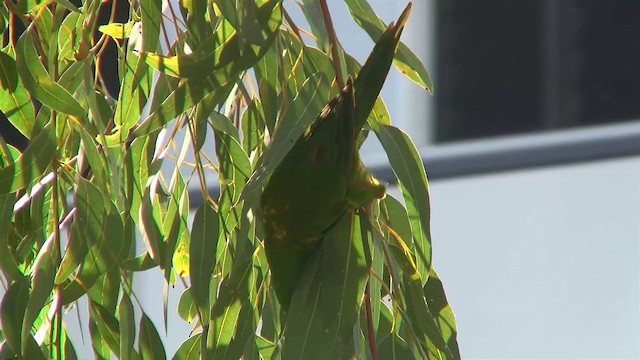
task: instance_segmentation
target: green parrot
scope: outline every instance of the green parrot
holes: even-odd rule
[[[272,282],[279,302],[285,311],[289,308],[291,298],[309,255],[317,249],[327,231],[335,224],[346,211],[353,211],[385,195],[385,186],[372,176],[362,162],[358,152],[358,137],[381,89],[393,59],[400,35],[408,15],[409,7],[401,16],[396,26],[391,24],[382,35],[369,58],[354,81],[349,76],[346,86],[323,109],[315,121],[297,141],[273,172],[261,195],[260,204],[265,235],[264,242],[267,259],[270,266]]]

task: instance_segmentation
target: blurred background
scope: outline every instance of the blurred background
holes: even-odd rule
[[[383,92],[392,120],[410,134],[421,151],[430,181],[434,265],[439,273],[458,322],[460,348],[464,359],[640,359],[640,78],[640,2],[631,0],[482,0],[415,1],[413,14],[403,39],[423,59],[433,79],[436,93],[431,97],[395,72]],[[387,22],[395,18],[407,1],[371,1],[372,5]],[[391,174],[373,144],[364,155],[381,174]],[[346,48],[355,49],[363,43],[341,38]]]

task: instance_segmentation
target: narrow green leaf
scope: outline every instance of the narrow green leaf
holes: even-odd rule
[[[58,269],[55,280],[56,284],[62,283],[78,266],[85,258],[94,243],[104,238],[103,228],[105,213],[105,206],[103,197],[99,189],[93,184],[87,180],[78,177],[77,189],[75,195],[75,204],[76,212],[72,225],[70,239],[68,243],[61,263]]]
[[[129,38],[133,27],[136,23],[132,21],[125,23],[111,23],[103,25],[98,26],[98,30],[102,33],[110,36],[114,39],[118,40],[125,39]]]
[[[42,177],[45,171],[50,164],[56,151],[56,145],[55,136],[51,125],[47,125],[34,137],[32,138],[28,147],[15,162],[1,169],[0,170],[0,194],[5,194],[17,191],[29,186]]]
[[[15,60],[5,53],[0,50],[0,109],[7,117],[12,124],[24,135],[29,138],[35,122],[35,115],[33,106],[29,94],[18,75]]]
[[[201,320],[208,319],[209,309],[209,286],[216,261],[216,251],[219,234],[218,215],[211,205],[205,201],[196,211],[193,222],[189,251],[189,259],[191,286],[191,292],[194,300],[200,311]]]
[[[381,202],[380,206],[383,218],[381,220],[393,229],[400,238],[406,244],[411,244],[413,236],[411,225],[407,211],[401,202],[392,196],[388,194]]]
[[[101,337],[108,346],[111,351],[120,359],[120,341],[119,330],[120,326],[117,319],[115,318],[113,314],[101,305],[92,301],[90,304],[90,313],[94,321],[98,331]]]
[[[394,65],[408,78],[429,91],[433,94],[433,85],[429,74],[420,60],[404,43],[400,42],[397,55],[395,56]],[[356,23],[375,41],[377,41],[386,27],[384,23],[375,13],[371,6],[364,0],[345,0],[351,14]]]
[[[16,355],[21,353],[23,339],[22,334],[22,325],[25,312],[27,307],[29,296],[29,289],[26,283],[20,282],[11,284],[2,298],[0,305],[0,325],[4,338]]]
[[[177,311],[180,317],[184,320],[190,323],[193,321],[198,314],[198,310],[196,305],[193,299],[192,291],[189,289],[185,289],[181,295],[178,302]]]
[[[87,160],[91,168],[91,171],[95,178],[95,181],[98,188],[107,190],[111,188],[111,178],[109,177],[116,175],[109,173],[106,160],[103,154],[98,149],[98,144],[95,140],[95,138],[90,135],[84,127],[78,126],[77,130],[82,140],[82,147]]]
[[[381,89],[387,76],[403,30],[409,15],[411,8],[409,4],[400,16],[396,24],[390,25],[380,36],[365,63],[360,70],[354,82],[354,93],[356,106],[355,123],[355,128],[362,128],[370,114],[375,104]]]
[[[63,351],[63,358],[67,360],[76,360],[78,359],[77,354],[72,342],[71,341],[67,335],[65,339]]]
[[[226,233],[230,235],[238,223],[242,215],[240,205],[233,208],[237,203],[241,192],[251,173],[251,165],[248,157],[236,137],[218,131],[214,131],[216,153],[218,160],[218,179],[220,183],[220,196],[218,201],[221,224],[221,229]]]
[[[114,268],[105,273],[101,273],[99,277],[87,292],[87,294],[94,303],[99,304],[112,314],[115,316],[119,298],[121,285],[120,280],[120,274],[118,268]],[[80,278],[85,277],[85,274],[81,273]]]
[[[94,311],[90,311],[89,314],[90,315],[89,322],[89,330],[91,338],[91,343],[95,359],[110,359],[111,353],[108,345],[106,342],[101,336],[96,320],[94,319],[95,313]]]
[[[165,235],[166,246],[164,248],[164,258],[163,263],[167,265],[165,271],[165,278],[167,282],[171,282],[171,274],[174,270],[173,258],[179,242],[185,231],[187,231],[188,193],[185,184],[178,168],[175,169],[171,183],[170,193],[166,214],[163,220],[162,228]]]
[[[299,4],[306,19],[310,26],[311,31],[316,38],[316,42],[320,48],[328,52],[329,48],[329,37],[327,33],[326,26],[320,5],[318,0],[302,0]]]
[[[154,52],[158,50],[158,47],[160,38],[161,24],[163,20],[162,9],[162,2],[155,0],[142,0],[140,3],[140,13],[141,17],[143,42],[144,50]]]
[[[180,0],[178,3],[183,19],[185,19],[186,26],[190,34],[195,38],[198,43],[205,35],[212,25],[208,21],[215,22],[215,19],[208,19],[207,8],[208,4],[206,0]]]
[[[270,133],[274,132],[280,102],[278,98],[278,94],[280,90],[279,71],[278,61],[279,59],[275,52],[279,41],[276,41],[275,43],[256,64],[253,69],[258,83],[258,89],[262,103],[265,123]]]
[[[391,333],[382,340],[378,345],[378,357],[381,359],[398,360],[402,360],[411,359],[415,358],[410,348],[406,342],[400,336],[395,333]]]
[[[378,333],[380,319],[381,307],[384,306],[381,301],[382,293],[382,280],[384,276],[384,255],[382,249],[378,246],[373,246],[373,252],[371,262],[372,262],[371,267],[372,276],[369,277],[369,285],[372,314],[372,322],[374,333]]]
[[[429,279],[423,288],[424,295],[427,301],[430,312],[435,316],[440,332],[448,347],[451,351],[453,355],[453,359],[461,359],[459,348],[457,341],[457,331],[455,317],[451,308],[447,300],[442,282],[432,267]]]
[[[121,70],[123,74],[121,82],[121,86],[114,118],[115,128],[115,132],[106,136],[107,146],[112,147],[118,146],[126,137],[133,126],[139,121],[142,109],[147,101],[147,97],[151,84],[151,76],[148,65],[143,61],[134,55],[135,54],[129,49],[125,58],[124,66]]]
[[[251,258],[245,261],[237,263],[228,276],[221,283],[219,295],[214,304],[211,313],[211,318],[207,342],[207,353],[214,359],[224,359],[233,360],[242,357],[242,352],[247,342],[255,333],[258,318],[254,318],[252,296],[250,291],[255,288],[255,276],[252,270],[253,262]]]
[[[358,318],[368,272],[367,262],[364,253],[360,219],[352,213],[346,213],[328,233],[317,256],[310,259],[299,283],[304,285],[298,287],[293,296],[283,337],[282,356],[287,359],[350,359],[354,353],[354,348],[349,346],[352,342],[353,328]]]
[[[24,280],[24,276],[20,271],[16,262],[13,256],[13,252],[9,246],[9,235],[16,197],[15,193],[9,194],[0,194],[0,268],[8,277],[10,279],[17,282]]]
[[[152,321],[143,312],[139,326],[139,344],[140,354],[142,359],[166,359],[166,353],[164,347],[156,329]]]
[[[52,80],[40,60],[34,46],[33,41],[29,32],[25,32],[19,39],[16,45],[16,59],[17,69],[25,86],[34,97],[50,108],[66,114],[74,116],[78,119],[86,119],[86,111],[70,93],[64,88]]]
[[[273,354],[276,348],[276,344],[258,335],[257,334],[255,338],[256,340],[256,344],[258,348],[259,352],[260,355],[262,359],[272,359]]]
[[[174,355],[172,359],[177,360],[200,360],[200,345],[201,333],[197,333],[197,334],[190,336],[187,340],[183,342]]]
[[[412,278],[405,276],[403,280],[402,288],[406,304],[407,321],[416,335],[418,341],[426,353],[435,354],[444,353],[447,359],[456,359],[447,345],[439,329],[434,316],[429,309],[425,298],[422,289],[419,279]]]
[[[122,295],[118,308],[120,350],[120,359],[125,360],[131,359],[131,356],[133,352],[135,336],[134,310],[128,294],[125,291]]]
[[[246,154],[250,154],[262,144],[262,140],[264,137],[265,123],[261,100],[257,99],[253,99],[243,113],[241,118],[242,138],[242,142],[243,148]]]
[[[243,42],[238,32],[234,32],[229,38],[225,39],[219,34],[225,26],[218,27],[218,34],[213,33],[197,48],[192,53],[174,56],[164,56],[153,53],[141,52],[140,55],[150,66],[167,75],[182,78],[191,78],[213,73],[232,63],[235,72],[251,67],[262,56],[273,40],[281,21],[281,9],[277,0],[270,0],[255,10],[257,16],[255,25],[259,26],[261,30],[258,35],[250,42]],[[253,8],[257,3],[253,2]]]
[[[159,129],[169,122],[185,112],[201,101],[212,102],[216,104],[224,102],[236,79],[231,79],[224,82],[219,82],[216,77],[218,74],[217,72],[206,78],[193,78],[183,82],[146,118],[135,127],[129,136],[129,140],[137,138],[150,133]],[[213,87],[214,91],[210,91]]]
[[[140,223],[142,226],[142,233],[144,242],[148,253],[157,265],[164,269],[163,259],[164,261],[164,254],[163,250],[164,246],[164,237],[161,231],[161,220],[154,213],[154,207],[152,197],[156,198],[158,196],[152,188],[152,186],[158,182],[157,176],[151,183],[151,185],[145,187],[140,208]]]
[[[56,270],[56,265],[55,254],[53,250],[54,238],[52,235],[44,244],[40,250],[34,262],[33,267],[32,289],[27,304],[22,325],[22,339],[27,339],[31,332],[32,324],[51,295],[53,289]],[[28,343],[23,341],[22,344],[21,354],[26,354]]]
[[[143,253],[143,254],[132,259],[127,260],[122,263],[123,268],[128,270],[137,272],[141,271],[145,271],[153,268],[158,266],[153,260],[148,252]]]
[[[74,55],[79,51],[79,47],[83,40],[82,32],[83,24],[86,19],[86,15],[79,13],[72,13],[67,15],[60,26],[58,33],[58,42],[59,52],[58,57],[60,60],[64,59],[76,61]],[[60,81],[60,85],[64,86],[64,84]]]
[[[413,236],[414,251],[418,268],[423,284],[427,281],[431,263],[430,207],[427,177],[423,162],[414,144],[406,133],[392,126],[381,125],[375,131],[386,152],[393,170],[398,180],[398,185],[403,195],[405,202]]]

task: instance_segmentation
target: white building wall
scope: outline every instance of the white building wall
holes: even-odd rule
[[[431,186],[434,262],[457,318],[460,347],[464,359],[640,359],[640,157],[635,157],[571,165],[542,168],[432,182]]]

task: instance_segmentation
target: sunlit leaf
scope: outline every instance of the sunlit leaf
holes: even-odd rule
[[[119,39],[117,40],[129,38],[131,31],[136,22],[130,21],[126,23],[111,23],[99,26],[97,30],[103,33],[110,36],[114,39]]]
[[[198,314],[198,309],[194,302],[192,292],[190,289],[185,289],[182,293],[178,302],[177,311],[180,317],[184,320],[188,322],[192,322]]]
[[[172,359],[177,360],[200,360],[200,345],[201,333],[198,333],[191,336],[185,341],[182,344],[178,349],[174,355]]]
[[[404,43],[400,42],[397,54],[394,59],[394,65],[408,78],[429,91],[433,94],[433,85],[429,74],[420,60]],[[367,33],[374,41],[378,40],[383,31],[386,26],[382,20],[377,16],[367,1],[361,0],[345,0],[351,14],[358,25],[367,32]]]
[[[258,25],[257,30],[251,32],[254,36],[242,38],[242,33],[234,32],[230,37],[221,39],[220,34],[213,34],[191,53],[182,55],[167,57],[152,53],[141,52],[140,57],[157,70],[174,77],[193,77],[212,73],[225,67],[229,64],[234,65],[225,72],[230,74],[235,73],[252,66],[262,56],[273,40],[281,21],[281,14],[280,1],[270,0],[255,10],[255,18],[251,25]],[[251,1],[252,7],[256,7],[256,3]],[[218,31],[225,29],[222,25]]]
[[[56,145],[55,136],[50,125],[48,125],[39,132],[31,141],[27,148],[14,163],[0,169],[0,194],[5,194],[19,190],[29,186],[44,175],[45,170],[49,167],[56,149]]]
[[[34,125],[35,119],[34,109],[28,93],[18,75],[15,60],[5,53],[0,50],[0,109],[7,117],[12,124],[27,138],[31,136],[31,131]]]
[[[74,116],[79,119],[84,119],[87,115],[85,110],[67,90],[52,80],[38,57],[31,37],[27,31],[18,39],[17,48],[17,69],[25,86],[33,96],[52,109]]]

